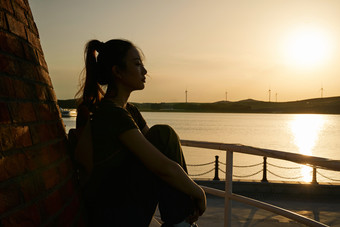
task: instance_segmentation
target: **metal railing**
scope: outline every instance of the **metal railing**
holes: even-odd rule
[[[309,226],[327,226],[327,225],[293,212],[273,205],[249,198],[232,193],[232,180],[233,176],[232,172],[233,166],[233,152],[235,152],[273,158],[280,159],[310,166],[314,168],[318,168],[336,171],[340,171],[340,161],[331,160],[324,158],[310,156],[281,151],[259,148],[237,144],[231,144],[199,141],[181,140],[181,144],[185,146],[226,151],[225,191],[223,191],[207,187],[202,187],[207,193],[226,198],[225,199],[224,227],[231,227],[231,213],[232,209],[231,202],[233,200],[237,201],[269,211],[306,225]]]
[[[240,178],[248,178],[253,176],[258,175],[262,172],[262,178],[260,181],[265,183],[269,182],[267,178],[267,172],[276,177],[286,180],[293,180],[298,181],[298,179],[301,179],[305,176],[301,175],[296,176],[283,176],[268,168],[268,167],[287,170],[300,170],[305,164],[297,167],[287,166],[281,166],[270,163],[267,161],[267,157],[263,156],[263,161],[255,164],[245,165],[233,165],[233,168],[243,168],[241,169],[256,167],[261,167],[256,170],[252,172],[245,175],[239,175],[233,174],[233,177]],[[219,173],[221,172],[225,174],[225,171],[220,167],[221,165],[225,166],[227,164],[219,161],[219,155],[215,155],[215,160],[207,163],[195,164],[187,164],[188,167],[201,169],[203,167],[207,168],[210,167],[209,171],[203,170],[204,172],[192,174],[193,173],[189,173],[189,176],[196,178],[197,177],[201,177],[206,175],[214,171],[213,181],[220,181]],[[325,175],[318,171],[316,167],[313,167],[311,172],[312,174],[311,184],[318,184],[317,175],[319,175],[330,182],[340,182],[340,179],[336,179]],[[214,166],[211,169],[212,164]]]

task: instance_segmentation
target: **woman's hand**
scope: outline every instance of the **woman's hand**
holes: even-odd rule
[[[202,193],[200,197],[196,199],[194,197],[193,199],[195,207],[194,212],[194,213],[186,218],[186,222],[192,224],[196,221],[198,220],[199,216],[202,216],[206,209],[207,204],[206,199],[205,193],[204,193],[203,189],[202,189],[198,186],[201,189]]]
[[[204,211],[205,212],[207,205],[206,196],[204,191],[203,190],[202,188],[203,194],[202,192],[202,197],[199,199],[195,201],[197,206],[198,215],[200,216],[203,215]]]

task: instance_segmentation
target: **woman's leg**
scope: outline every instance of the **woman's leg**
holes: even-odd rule
[[[182,221],[191,214],[192,214],[194,210],[194,206],[192,201],[189,196],[168,185],[164,183],[161,183],[161,189],[159,203],[159,208],[161,215],[162,219],[165,223],[174,224],[178,223]],[[172,160],[178,163],[187,173],[187,168],[181,147],[179,138],[174,130],[170,126],[166,125],[156,125],[150,128],[146,136],[147,139],[165,155]]]

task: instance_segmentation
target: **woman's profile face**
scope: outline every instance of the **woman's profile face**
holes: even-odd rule
[[[146,77],[145,76],[147,72],[147,70],[145,69],[139,53],[137,49],[133,46],[127,53],[126,57],[125,58],[125,65],[126,65],[125,69],[121,70],[119,74],[120,74],[120,78],[119,76],[118,81],[119,82],[128,89],[132,90],[130,91],[136,90],[140,90],[144,89],[145,85],[144,85]]]

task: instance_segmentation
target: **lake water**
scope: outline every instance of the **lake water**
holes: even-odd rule
[[[150,128],[154,124],[167,124],[172,126],[176,131],[181,139],[190,140],[197,140],[215,142],[234,143],[258,147],[321,157],[340,160],[340,115],[298,114],[251,114],[229,113],[187,113],[165,112],[142,112]],[[312,168],[306,167],[290,162],[268,158],[268,164],[267,180],[294,181],[303,181],[310,182],[312,178]],[[234,165],[239,167],[233,167],[234,179],[251,180],[262,180],[262,172],[258,172],[263,168],[261,164],[263,157],[234,153]],[[205,149],[183,147],[185,157],[188,165],[192,165],[213,162],[217,154],[220,161],[225,163],[225,152]],[[336,172],[324,170],[318,170],[317,182],[340,182],[340,175]],[[195,175],[199,175],[212,169],[213,164],[205,166],[188,166],[189,174]],[[66,130],[75,126],[75,118],[63,118],[64,122],[66,126]],[[196,178],[213,178],[214,170],[204,175],[192,177]],[[220,178],[224,178],[224,173],[220,172]],[[241,166],[248,166],[250,165],[257,165],[255,166],[246,168]],[[221,170],[225,168],[222,163]]]

